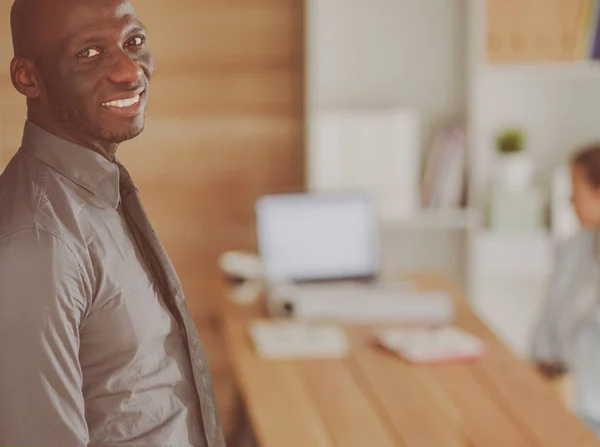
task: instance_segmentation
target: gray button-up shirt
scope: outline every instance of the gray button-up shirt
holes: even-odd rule
[[[555,266],[548,288],[548,296],[544,304],[535,334],[533,348],[533,358],[539,361],[556,361],[566,365],[573,379],[574,390],[572,408],[577,414],[596,423],[600,423],[600,276],[598,261],[598,236],[596,230],[584,228],[560,246],[556,258]]]
[[[222,447],[224,443],[217,417],[210,375],[205,355],[188,312],[178,279],[143,210],[133,182],[123,167],[90,150],[59,138],[27,121],[22,146],[0,177],[0,445],[24,445],[33,447],[120,446]]]

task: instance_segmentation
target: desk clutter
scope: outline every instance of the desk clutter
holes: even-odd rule
[[[330,323],[306,323],[290,320],[259,320],[251,323],[249,330],[256,352],[264,359],[293,360],[327,358],[347,358],[351,351],[350,343],[344,331],[340,326]],[[434,364],[475,360],[482,357],[485,352],[485,344],[478,338],[455,327],[449,326],[438,328],[401,328],[374,330],[373,335],[374,344],[383,348],[412,364]]]

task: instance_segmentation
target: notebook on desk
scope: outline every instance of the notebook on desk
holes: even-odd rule
[[[376,332],[374,339],[375,343],[391,352],[396,354],[408,362],[418,364],[437,364],[470,361],[480,359],[486,353],[486,345],[480,338],[453,326],[437,328],[384,329]]]
[[[249,333],[256,351],[264,359],[292,359],[341,358],[348,357],[350,350],[350,344],[343,330],[338,325],[324,324],[304,324],[287,320],[280,321],[276,320],[270,321],[257,320],[251,323],[249,327]]]
[[[356,194],[321,193],[317,194],[264,195],[257,203],[257,231],[259,250],[269,285],[269,307],[271,315],[310,319],[358,322],[399,321],[434,323],[438,324],[451,321],[453,317],[453,306],[451,297],[444,293],[419,291],[409,283],[389,282],[381,279],[380,240],[378,211],[373,201],[367,196]]]

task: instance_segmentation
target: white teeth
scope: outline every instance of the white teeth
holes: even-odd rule
[[[102,104],[105,106],[122,108],[129,107],[138,103],[140,99],[140,95],[136,95],[134,98],[119,100],[117,100],[109,102]]]

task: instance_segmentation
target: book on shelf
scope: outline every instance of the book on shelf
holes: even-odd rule
[[[466,179],[466,133],[463,123],[452,122],[443,124],[435,134],[432,147],[427,157],[421,185],[422,208],[427,209],[459,209],[463,204]]]
[[[590,25],[588,35],[588,44],[587,53],[589,58],[595,60],[600,59],[600,0],[594,0],[593,4],[594,3],[590,20]]]
[[[579,38],[574,59],[585,60],[596,60],[600,55],[596,51],[597,43],[600,43],[599,26],[600,0],[580,0],[576,2],[581,4],[580,8],[581,14],[578,22]]]

